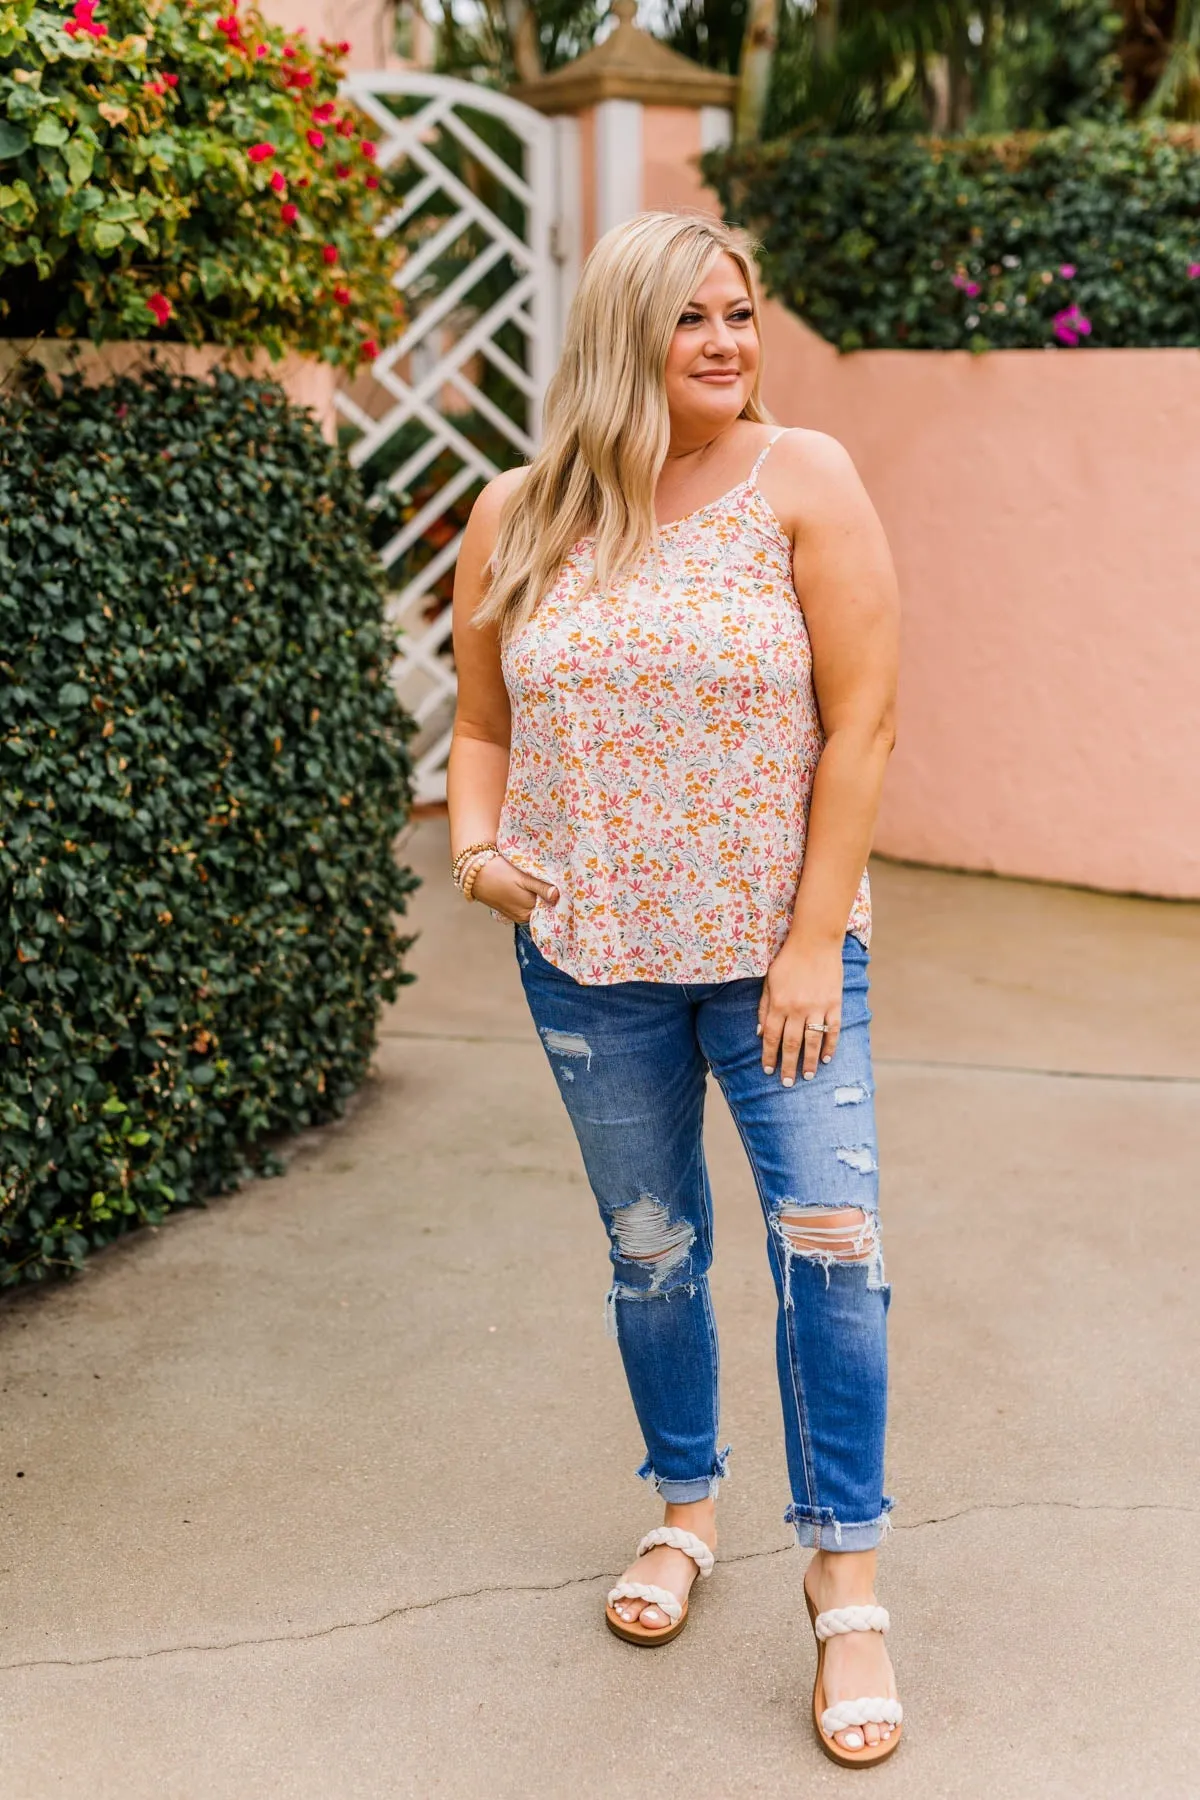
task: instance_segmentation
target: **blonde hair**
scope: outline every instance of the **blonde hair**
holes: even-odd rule
[[[656,540],[653,498],[669,443],[669,421],[664,382],[666,359],[680,315],[717,256],[730,256],[745,278],[756,331],[761,337],[752,245],[740,231],[699,214],[649,211],[606,232],[588,256],[568,316],[562,355],[543,402],[544,440],[525,477],[502,506],[487,592],[473,616],[477,626],[497,620],[502,641],[521,625],[555,581],[572,547],[585,537],[595,537],[594,568],[588,585],[607,591],[643,557]],[[770,423],[756,380],[740,417]]]

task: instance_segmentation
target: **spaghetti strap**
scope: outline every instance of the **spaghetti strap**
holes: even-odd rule
[[[756,487],[760,471],[770,451],[778,440],[789,428],[780,426],[773,434],[758,456],[752,468],[747,485],[752,488]]]

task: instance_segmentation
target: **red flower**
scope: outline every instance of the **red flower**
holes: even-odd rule
[[[337,109],[333,102],[325,102],[313,108],[312,115],[314,121],[318,124],[324,124],[333,120]]]
[[[297,185],[304,190],[310,186],[310,180],[307,176],[299,179]]]
[[[98,0],[76,0],[71,19],[63,25],[66,34],[74,38],[82,33],[101,38],[108,34],[106,27],[95,21],[93,17]]]
[[[339,285],[333,289],[333,295],[338,304],[345,306],[350,304],[352,296],[350,291],[347,287]]]
[[[361,154],[369,160],[374,160],[377,155],[377,145],[371,140],[365,139],[360,142]]]
[[[328,265],[335,265],[338,260],[338,252],[336,247],[330,244],[325,244],[322,249],[322,255],[324,262]]]
[[[173,88],[177,87],[179,82],[179,78],[177,74],[171,73],[166,73],[161,77],[168,87]]]
[[[351,172],[349,166],[343,164],[335,165],[334,173],[337,179],[344,180],[348,178]]]
[[[250,161],[256,164],[263,162],[275,154],[275,146],[265,142],[261,142],[248,147],[247,154]]]
[[[345,116],[338,123],[336,127],[337,134],[342,137],[349,137],[353,135],[356,129],[354,121],[349,116]]]
[[[256,57],[261,58],[267,55],[267,46],[261,43],[256,46],[255,53]]]
[[[288,87],[301,88],[311,85],[313,80],[313,74],[311,70],[303,69],[288,69],[285,74],[285,83]]]
[[[350,42],[344,40],[336,43],[336,49],[340,55],[344,55],[348,54],[351,48]]]
[[[284,58],[293,59],[297,53],[293,44],[286,44],[283,51]]]
[[[318,130],[313,129],[306,132],[306,137],[309,144],[314,150],[320,150],[324,147],[325,141],[325,134]]]
[[[280,210],[281,221],[286,225],[291,225],[295,223],[298,217],[298,208],[296,204],[290,202],[283,205]]]
[[[283,193],[286,189],[286,179],[281,171],[277,170],[271,173],[269,184],[275,193]]]
[[[369,174],[365,179],[365,186],[372,190],[377,189],[380,185],[379,177],[373,174]]]
[[[367,339],[360,345],[359,354],[362,360],[374,360],[378,355],[378,346],[374,339]]]
[[[166,94],[167,89],[166,83],[161,80],[147,80],[143,85],[145,91],[158,95]]]
[[[165,326],[172,313],[172,306],[169,300],[160,292],[156,292],[148,298],[146,305],[153,315],[160,328]]]
[[[235,15],[232,13],[227,16],[216,20],[216,29],[226,35],[228,49],[245,49],[241,38],[239,23]]]

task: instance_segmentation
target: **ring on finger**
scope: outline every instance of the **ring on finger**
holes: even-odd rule
[[[811,1032],[819,1034],[825,1034],[831,1029],[824,1021],[807,1021],[804,1027],[805,1032]]]

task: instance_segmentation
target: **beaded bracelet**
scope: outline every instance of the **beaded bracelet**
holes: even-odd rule
[[[453,862],[451,870],[452,878],[457,886],[464,865],[473,854],[485,849],[496,849],[495,843],[491,841],[482,841],[466,847],[458,853]]]
[[[465,873],[461,885],[461,890],[468,902],[473,899],[473,889],[479,873],[488,861],[499,852],[494,848],[488,848],[475,858]]]

